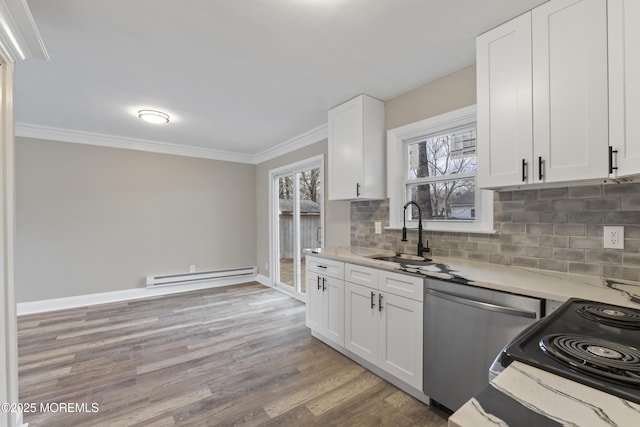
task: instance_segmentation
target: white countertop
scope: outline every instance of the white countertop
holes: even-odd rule
[[[564,301],[570,298],[579,298],[636,308],[640,308],[640,283],[621,280],[614,280],[588,276],[553,272],[446,258],[434,257],[432,265],[407,269],[408,272],[497,290],[559,301]],[[396,270],[400,268],[399,264],[371,259],[370,256],[381,255],[393,255],[393,252],[372,248],[350,247],[327,248],[314,255],[351,263],[369,265]]]
[[[514,411],[525,411],[521,416],[538,417],[541,426],[561,425],[584,426],[640,426],[640,405],[519,362],[513,362],[481,393],[469,401],[449,418],[449,427],[472,427],[520,425],[517,421],[511,423],[500,417],[506,413],[513,417]],[[541,298],[562,301],[572,298],[580,298],[640,309],[640,283],[620,280],[606,280],[602,278],[537,270],[444,258],[434,257],[433,264],[418,268],[409,268],[402,271],[471,285]],[[400,264],[370,259],[371,255],[393,255],[392,252],[371,248],[341,247],[326,250],[314,255],[345,262],[395,270],[401,269]],[[488,412],[482,405],[482,398],[503,403],[495,414]]]
[[[523,420],[534,415],[541,417],[542,422],[534,425],[558,425],[595,427],[600,426],[611,426],[630,427],[640,425],[640,405],[525,364],[515,361],[493,380],[487,388],[493,388],[488,392],[502,394],[506,400],[500,405],[492,405],[497,411],[487,409],[482,401],[483,393],[470,400],[449,418],[449,427],[488,427],[516,425],[508,420]],[[543,423],[546,418],[550,423]],[[509,405],[509,400],[514,402]]]

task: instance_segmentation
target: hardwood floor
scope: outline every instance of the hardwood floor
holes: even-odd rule
[[[260,284],[251,283],[186,293],[19,317],[19,371],[20,401],[36,411],[23,413],[30,426],[201,426],[207,425],[268,426],[370,426],[377,425],[410,426],[446,426],[446,418],[312,337],[304,324],[304,304]]]

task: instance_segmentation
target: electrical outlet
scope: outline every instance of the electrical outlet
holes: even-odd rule
[[[375,234],[381,234],[382,232],[382,225],[380,221],[376,221],[374,222],[375,230]]]
[[[603,226],[603,236],[604,234],[603,248],[618,249],[624,249],[624,226]]]
[[[190,265],[189,268],[189,272],[192,273],[196,272],[196,265]]]

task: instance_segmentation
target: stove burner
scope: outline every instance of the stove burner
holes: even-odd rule
[[[596,322],[610,326],[619,327],[629,329],[636,329],[640,330],[640,311],[634,309],[622,307],[613,307],[606,304],[591,303],[581,306],[575,311],[583,317]]]
[[[586,350],[593,354],[597,356],[613,359],[622,359],[623,355],[619,352],[608,348],[599,346],[591,345],[586,348]]]
[[[600,377],[604,377],[626,383],[640,385],[640,352],[637,348],[601,339],[578,335],[547,335],[540,340],[540,348],[550,356],[570,365],[580,371],[587,372]]]

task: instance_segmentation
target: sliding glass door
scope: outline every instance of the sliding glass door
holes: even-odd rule
[[[272,219],[272,260],[274,285],[279,288],[301,299],[306,299],[304,251],[310,249],[322,247],[323,232],[322,167],[321,157],[310,161],[282,168],[277,171],[272,171]]]

